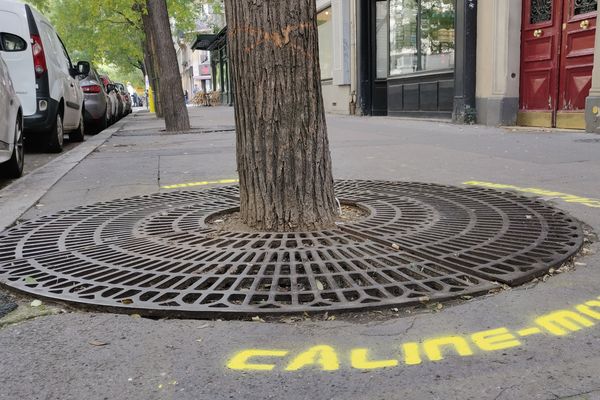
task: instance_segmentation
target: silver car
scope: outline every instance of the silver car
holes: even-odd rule
[[[2,53],[20,51],[25,51],[27,48],[27,42],[23,39],[15,35],[6,33],[0,33],[0,175],[9,178],[17,178],[22,175],[24,162],[23,133],[23,112],[20,101],[14,89],[12,81],[9,75],[8,68],[2,57]]]
[[[86,134],[94,134],[106,129],[111,117],[111,110],[109,110],[109,102],[107,92],[102,80],[95,69],[93,67],[87,76],[80,81],[80,85],[84,95],[84,114]]]

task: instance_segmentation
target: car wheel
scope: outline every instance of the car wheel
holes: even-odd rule
[[[21,177],[23,172],[24,162],[24,148],[22,128],[20,119],[17,119],[15,126],[15,131],[14,146],[12,155],[9,161],[2,164],[1,172],[4,177],[14,179]]]
[[[53,127],[49,133],[49,140],[47,146],[47,150],[52,153],[58,153],[62,152],[63,148],[64,136],[64,130],[62,118],[60,114],[61,113],[57,113],[55,122]]]
[[[69,138],[71,142],[83,142],[85,139],[85,132],[84,117],[82,113],[80,117],[80,122],[78,127],[76,130],[69,133]]]

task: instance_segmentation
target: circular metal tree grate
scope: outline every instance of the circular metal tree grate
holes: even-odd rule
[[[249,315],[314,311],[356,310],[385,305],[413,305],[426,301],[440,301],[489,291],[501,284],[517,285],[543,274],[575,254],[584,243],[581,225],[568,215],[542,202],[512,194],[477,188],[461,188],[428,184],[368,181],[341,181],[336,183],[336,195],[345,202],[354,204],[370,212],[362,221],[338,225],[336,229],[314,232],[274,233],[221,232],[204,222],[212,216],[238,207],[238,187],[224,187],[203,191],[161,193],[84,206],[24,223],[0,235],[0,281],[6,285],[34,295],[93,306],[156,315],[179,316]]]

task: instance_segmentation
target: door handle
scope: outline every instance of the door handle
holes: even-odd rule
[[[537,38],[541,37],[541,36],[543,32],[543,30],[541,29],[536,29],[535,31],[534,29],[533,36]]]
[[[580,24],[580,28],[584,29],[588,29],[589,25],[589,20],[582,20]]]

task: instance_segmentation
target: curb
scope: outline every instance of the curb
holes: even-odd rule
[[[86,141],[69,151],[0,190],[0,232],[5,230],[14,225],[23,214],[32,207],[61,179],[84,159],[124,127],[136,113],[122,119],[110,128],[94,136],[86,136]]]

